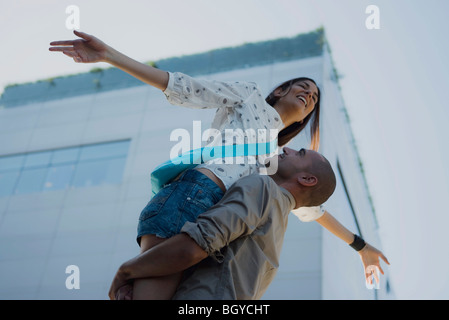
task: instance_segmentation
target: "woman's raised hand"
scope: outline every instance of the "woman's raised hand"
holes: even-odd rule
[[[104,42],[93,36],[85,33],[74,30],[75,35],[82,39],[69,40],[61,41],[54,41],[49,44],[53,47],[48,48],[51,51],[59,51],[72,58],[75,62],[80,63],[86,63],[105,62],[107,57],[108,47]]]
[[[137,61],[121,53],[103,42],[94,36],[74,30],[74,34],[82,39],[59,41],[54,41],[50,43],[49,51],[59,51],[72,58],[76,62],[83,63],[106,62],[126,72],[132,76],[152,86],[161,90],[165,90],[168,84],[169,76],[167,72]]]

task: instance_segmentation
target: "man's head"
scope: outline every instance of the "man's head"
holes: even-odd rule
[[[296,207],[305,206],[317,206],[322,204],[331,196],[335,189],[336,185],[336,180],[334,172],[328,160],[319,153],[312,150],[301,149],[298,151],[285,147],[283,147],[284,153],[278,155],[278,166],[277,171],[272,177],[278,184],[284,187],[293,194],[297,202]]]

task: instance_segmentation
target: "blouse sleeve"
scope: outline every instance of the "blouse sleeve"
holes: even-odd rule
[[[213,80],[199,79],[193,78],[180,72],[172,73],[169,72],[169,81],[164,93],[171,104],[176,105],[199,109],[227,107],[234,107],[239,105],[245,101],[252,93],[258,90],[256,84],[245,82],[222,82]]]
[[[317,206],[313,207],[301,207],[292,211],[292,213],[296,216],[303,222],[309,222],[314,221],[318,219],[324,214],[325,210],[323,206]]]

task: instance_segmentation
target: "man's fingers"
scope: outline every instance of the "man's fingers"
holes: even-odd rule
[[[132,300],[133,292],[133,288],[131,285],[127,284],[119,288],[115,294],[114,300]]]

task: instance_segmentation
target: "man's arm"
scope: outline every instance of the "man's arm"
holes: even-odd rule
[[[388,264],[390,264],[387,258],[383,254],[382,252],[367,243],[364,248],[359,251],[358,252],[363,263],[366,281],[371,282],[371,273],[372,269],[367,268],[373,266],[378,267],[382,274],[384,274],[382,267],[381,269],[379,258],[383,260]],[[346,228],[335,218],[331,214],[326,211],[321,217],[316,220],[319,224],[348,244],[353,243],[354,239],[354,234]],[[375,273],[377,283],[379,280]]]
[[[121,265],[114,278],[109,291],[109,297],[114,300],[116,292],[119,288],[128,283],[131,279],[154,277],[167,275],[179,272],[188,268],[194,265],[207,257],[207,253],[192,239],[188,235],[181,233],[155,246],[149,250],[129,260]]]
[[[182,271],[196,264],[210,255],[216,259],[220,259],[219,250],[238,238],[251,233],[267,218],[267,214],[263,207],[257,200],[264,188],[268,188],[264,179],[259,176],[255,176],[251,179],[242,179],[226,192],[221,201],[210,210],[198,216],[196,222],[186,222],[181,230],[181,233],[157,245],[149,250],[126,262],[120,267],[114,279],[109,292],[109,297],[113,300],[118,289],[127,284],[131,279],[164,276]],[[258,185],[255,179],[260,179],[262,183]],[[265,190],[266,194],[270,190]]]

